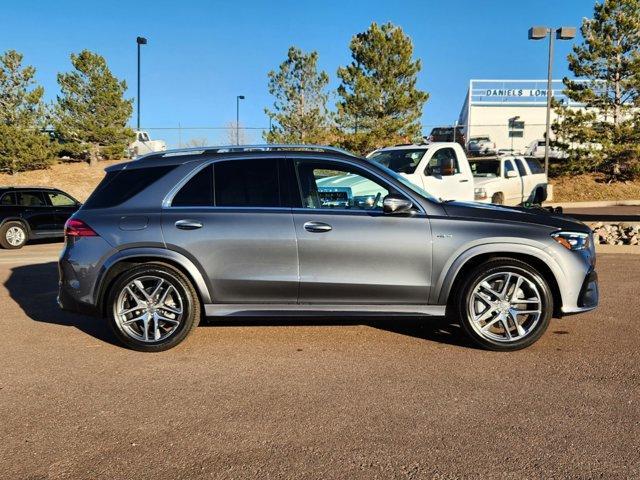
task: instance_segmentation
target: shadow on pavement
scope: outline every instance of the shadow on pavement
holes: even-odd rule
[[[58,275],[56,262],[13,267],[10,276],[4,285],[12,298],[22,309],[28,317],[34,321],[74,327],[95,338],[116,345],[120,345],[111,332],[105,321],[98,318],[66,312],[60,309],[56,303]],[[288,317],[215,317],[200,324],[204,326],[223,327],[256,326],[322,326],[363,325],[398,334],[446,344],[474,348],[458,325],[443,318],[426,318],[406,316],[396,317],[363,317],[349,316],[337,318],[319,317]]]
[[[95,338],[115,345],[119,345],[109,329],[105,321],[98,318],[62,311],[56,303],[58,278],[57,264],[52,262],[12,267],[10,276],[4,284],[10,296],[22,309],[29,318],[35,321],[40,322],[74,327]]]

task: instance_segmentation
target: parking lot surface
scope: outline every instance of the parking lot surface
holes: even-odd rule
[[[200,328],[178,348],[159,354],[136,353],[117,346],[101,320],[60,312],[55,305],[57,275],[55,261],[61,243],[28,246],[21,251],[0,251],[0,439],[0,477],[9,479],[126,478],[175,479],[212,478],[607,478],[640,478],[640,255],[600,255],[601,307],[593,313],[554,320],[545,336],[530,349],[514,353],[492,353],[470,347],[455,325],[422,319],[391,318],[382,320],[264,319],[217,320]]]

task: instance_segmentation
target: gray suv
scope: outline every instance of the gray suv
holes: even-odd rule
[[[140,351],[161,351],[179,344],[205,316],[252,315],[397,315],[436,316],[451,316],[480,347],[496,350],[516,350],[534,343],[545,331],[552,317],[592,310],[599,303],[593,238],[587,225],[545,211],[438,200],[390,169],[338,149],[316,146],[272,145],[244,147],[220,147],[154,153],[107,169],[106,176],[80,210],[65,225],[66,244],[60,258],[59,302],[62,308],[106,317],[119,341]]]

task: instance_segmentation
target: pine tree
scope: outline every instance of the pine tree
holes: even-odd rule
[[[364,154],[376,148],[386,145],[413,140],[421,134],[420,120],[423,107],[428,98],[428,94],[416,88],[417,76],[421,69],[421,61],[413,59],[413,47],[411,39],[400,28],[389,23],[378,26],[374,21],[367,31],[358,34],[351,39],[350,46],[352,61],[348,66],[339,68],[337,74],[341,81],[337,94],[341,97],[337,105],[336,119],[343,146],[359,153]]]
[[[9,50],[0,56],[0,169],[9,173],[46,167],[53,159],[53,151],[50,138],[44,131],[46,124],[46,109],[42,99],[44,94],[44,89],[40,86],[35,86],[35,68],[31,66],[22,66],[23,55],[13,50]]]
[[[132,99],[125,99],[126,82],[118,80],[111,72],[104,57],[84,49],[80,54],[71,54],[71,62],[74,68],[71,72],[57,74],[61,92],[55,107],[54,126],[57,133],[63,142],[70,143],[83,158],[88,158],[91,164],[95,164],[102,155],[123,154],[128,142],[133,139],[133,131],[126,125],[132,113]]]
[[[319,72],[317,67],[318,57],[317,52],[305,53],[301,50],[293,46],[288,49],[287,58],[279,67],[278,71],[272,71],[268,72],[269,82],[268,87],[269,93],[275,97],[273,110],[265,109],[265,112],[273,122],[270,129],[263,137],[270,143],[288,143],[319,144],[326,143],[328,127],[326,103],[328,96],[325,90],[329,81],[327,73],[323,71]]]
[[[564,170],[579,172],[598,170],[604,171],[610,180],[630,178],[640,173],[640,0],[606,0],[595,4],[593,18],[583,20],[581,31],[584,42],[575,46],[568,58],[570,70],[577,76],[575,80],[564,78],[565,94],[572,102],[584,105],[584,109],[554,104],[559,117],[553,127],[556,138],[555,144],[569,153]]]

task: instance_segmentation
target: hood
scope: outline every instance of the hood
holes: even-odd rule
[[[472,202],[446,202],[442,204],[448,216],[475,219],[484,219],[498,221],[529,223],[564,230],[578,232],[590,233],[591,229],[583,223],[569,217],[559,214],[551,214],[547,210],[535,208],[512,207],[508,207]]]

